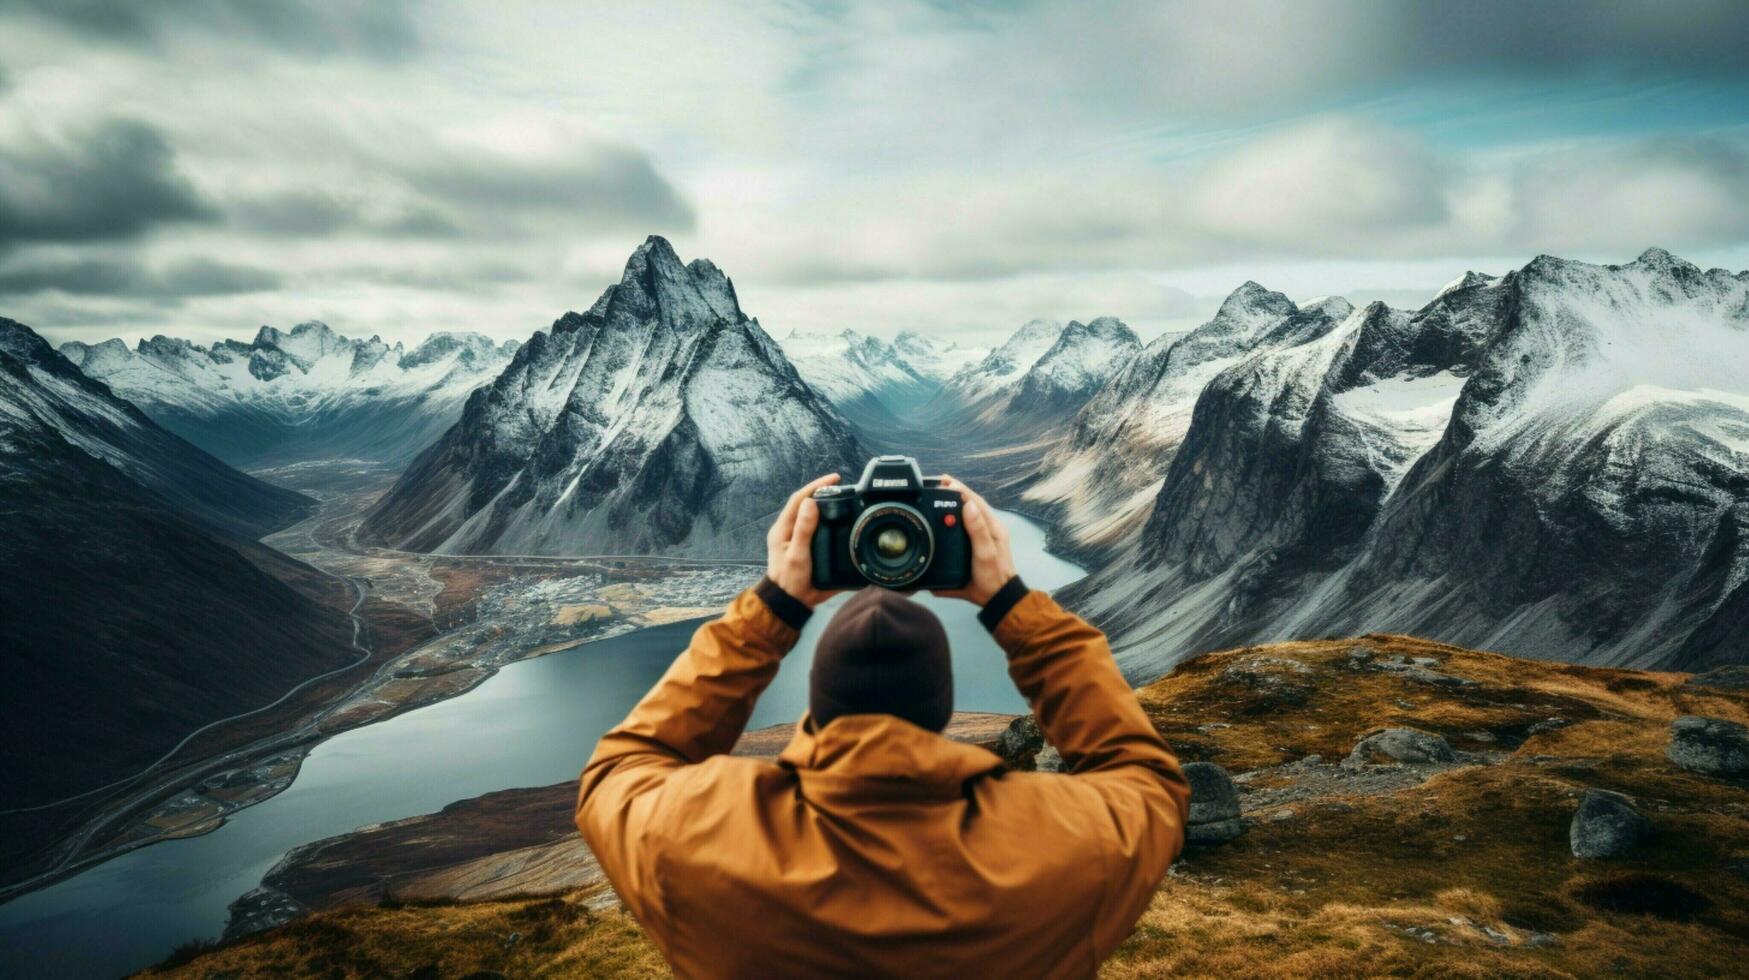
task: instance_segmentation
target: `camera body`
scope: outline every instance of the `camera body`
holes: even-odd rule
[[[963,520],[960,492],[944,487],[941,477],[924,477],[915,458],[903,456],[879,456],[869,461],[856,485],[822,487],[813,493],[821,517],[811,540],[812,584],[821,590],[858,589],[871,584],[899,591],[964,588],[971,576],[971,547]]]

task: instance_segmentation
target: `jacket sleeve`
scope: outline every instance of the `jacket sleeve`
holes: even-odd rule
[[[648,928],[661,907],[647,832],[657,814],[660,791],[668,778],[690,765],[731,750],[748,721],[758,697],[775,676],[781,660],[798,639],[798,629],[773,612],[765,582],[738,595],[723,616],[698,628],[689,644],[625,720],[602,737],[582,773],[575,822],[618,894]],[[791,614],[782,601],[790,597],[779,595],[775,604]]]
[[[1066,772],[1097,793],[1109,822],[1110,862],[1104,903],[1094,922],[1094,943],[1104,956],[1122,942],[1148,904],[1162,877],[1182,848],[1190,791],[1176,758],[1147,717],[1135,695],[1115,665],[1105,636],[1085,621],[1063,610],[1048,594],[1035,590],[1016,601],[993,627],[994,637],[1007,654],[1010,676],[1032,707],[1045,737],[1062,755]]]

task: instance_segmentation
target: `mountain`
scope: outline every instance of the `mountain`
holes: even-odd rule
[[[618,284],[608,288],[586,314],[568,313],[524,344],[497,379],[470,397],[459,421],[412,465],[364,521],[362,535],[407,550],[453,553],[652,553],[741,557],[761,554],[766,521],[793,489],[825,471],[857,472],[867,457],[842,416],[799,376],[778,345],[740,309],[731,281],[707,259],[683,265],[666,240],[653,236],[633,253]]]
[[[891,427],[901,424],[911,413],[935,396],[954,372],[982,356],[982,352],[963,348],[951,342],[940,344],[914,332],[903,332],[891,343],[850,330],[833,333],[796,331],[785,337],[780,345],[798,372],[816,391],[826,396],[847,418],[865,427]]]
[[[921,373],[889,343],[846,329],[833,335],[792,331],[782,342],[782,349],[801,377],[849,418],[864,424],[890,425],[938,392],[941,383]]]
[[[312,499],[242,474],[159,426],[131,404],[115,396],[105,384],[89,378],[26,325],[0,317],[0,350],[14,361],[14,385],[10,395],[35,426],[52,429],[58,438],[84,453],[99,458],[185,516],[220,534],[251,540],[300,520],[314,508]]]
[[[988,441],[1020,442],[1030,440],[1045,430],[1060,427],[1141,348],[1133,332],[1117,318],[1101,317],[1086,323],[1036,319],[1028,322],[983,359],[956,372],[924,412],[934,425]]]
[[[982,360],[989,353],[982,348],[960,346],[957,342],[939,342],[914,331],[902,331],[894,339],[891,345],[895,353],[917,373],[939,386],[944,385],[958,371]]]
[[[314,459],[343,458],[402,464],[436,440],[456,420],[469,393],[495,376],[509,361],[517,345],[470,333],[434,333],[412,350],[377,339],[352,340],[313,320],[283,331],[264,325],[249,344],[230,339],[204,347],[185,340],[158,335],[130,349],[117,338],[93,346],[71,341],[60,350],[82,370],[136,404],[165,427],[237,466],[262,466]]]
[[[1048,453],[1021,499],[1032,508],[1043,506],[1054,512],[1052,546],[1069,553],[1096,557],[1132,538],[1145,518],[1172,457],[1189,427],[1192,406],[1207,383],[1224,369],[1261,350],[1289,346],[1324,332],[1351,312],[1353,307],[1340,297],[1310,301],[1303,310],[1284,295],[1247,281],[1227,297],[1211,320],[1187,334],[1168,335],[1150,343],[1089,400],[1075,417],[1066,440]]]
[[[271,702],[300,681],[353,660],[347,617],[298,593],[264,570],[272,561],[249,557],[262,549],[230,537],[259,534],[303,514],[307,500],[239,474],[155,425],[137,410],[79,372],[26,326],[0,319],[0,630],[7,656],[7,681],[0,696],[9,756],[5,806],[29,806],[104,785],[151,762],[204,723]],[[24,867],[16,848],[37,845],[26,817],[7,817],[8,866]]]
[[[983,413],[994,403],[1005,403],[1011,387],[1017,384],[1040,358],[1054,346],[1065,327],[1059,320],[1035,319],[1023,325],[1003,343],[975,363],[968,365],[951,375],[930,407],[937,413]]]
[[[1134,676],[1151,676],[1201,649],[1287,637],[1389,629],[1552,660],[1685,670],[1749,659],[1749,336],[1749,273],[1705,271],[1655,248],[1627,265],[1599,266],[1545,256],[1503,277],[1465,276],[1412,315],[1374,303],[1322,334],[1253,355],[1219,374],[1204,389],[1139,536],[1112,564],[1068,590],[1067,598],[1114,633],[1123,665]]]

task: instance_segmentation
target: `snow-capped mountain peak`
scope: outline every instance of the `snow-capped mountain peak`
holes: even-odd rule
[[[285,331],[262,325],[251,342],[224,340],[204,347],[183,339],[160,335],[140,341],[131,352],[119,339],[92,345],[70,342],[61,351],[87,374],[106,383],[161,424],[228,461],[241,465],[315,458],[407,459],[431,442],[459,413],[466,396],[508,363],[515,348],[477,334],[437,332],[409,353],[402,344],[386,345],[377,337],[355,341],[312,319]]]
[[[1059,411],[1066,407],[1076,410],[1140,350],[1139,340],[1126,324],[1113,317],[1098,317],[1084,324],[1073,320],[1059,332],[1051,347],[1037,359],[1023,377],[1012,406],[1025,411]]]
[[[520,348],[497,379],[470,398],[459,422],[412,465],[366,520],[362,533],[400,547],[454,553],[667,553],[738,556],[758,552],[767,516],[795,486],[828,469],[853,470],[865,455],[840,415],[798,374],[778,345],[740,309],[728,277],[708,261],[682,264],[667,240],[652,236],[629,257],[623,276],[583,314],[568,313]]]
[[[1065,597],[1116,636],[1119,659],[1135,677],[1157,673],[1181,656],[1269,637],[1389,630],[1538,657],[1662,669],[1695,669],[1744,657],[1749,586],[1749,372],[1749,273],[1703,270],[1658,248],[1622,265],[1597,265],[1544,255],[1500,278],[1468,273],[1413,314],[1375,302],[1324,330],[1270,330],[1269,338],[1299,338],[1230,365],[1208,382],[1161,484],[1137,513],[1147,517],[1138,539]],[[1083,471],[1105,472],[1102,457],[1078,460]],[[1108,511],[1094,505],[1083,524],[1096,527]],[[1131,446],[1136,434],[1128,429],[1113,445]]]

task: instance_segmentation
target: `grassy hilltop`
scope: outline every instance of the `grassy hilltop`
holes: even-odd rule
[[[1110,978],[1172,975],[1627,976],[1740,975],[1749,941],[1749,783],[1692,774],[1666,759],[1670,722],[1683,714],[1749,721],[1749,690],[1696,682],[1687,675],[1580,667],[1511,658],[1402,637],[1377,635],[1351,640],[1275,644],[1201,656],[1138,692],[1152,719],[1185,760],[1212,760],[1235,775],[1247,829],[1235,842],[1191,849],[1173,870],[1134,933],[1103,970]],[[652,976],[667,971],[634,922],[596,886],[556,894],[459,901],[438,893],[413,902],[354,889],[348,902],[223,947],[185,953],[153,975],[199,978],[251,976],[462,977],[480,970],[512,976]],[[1592,786],[1626,793],[1653,826],[1651,839],[1624,857],[1580,860],[1569,852],[1568,829],[1582,793]],[[1455,758],[1431,764],[1341,764],[1360,738],[1386,726],[1443,735]],[[749,737],[767,752],[782,739],[766,731]]]

